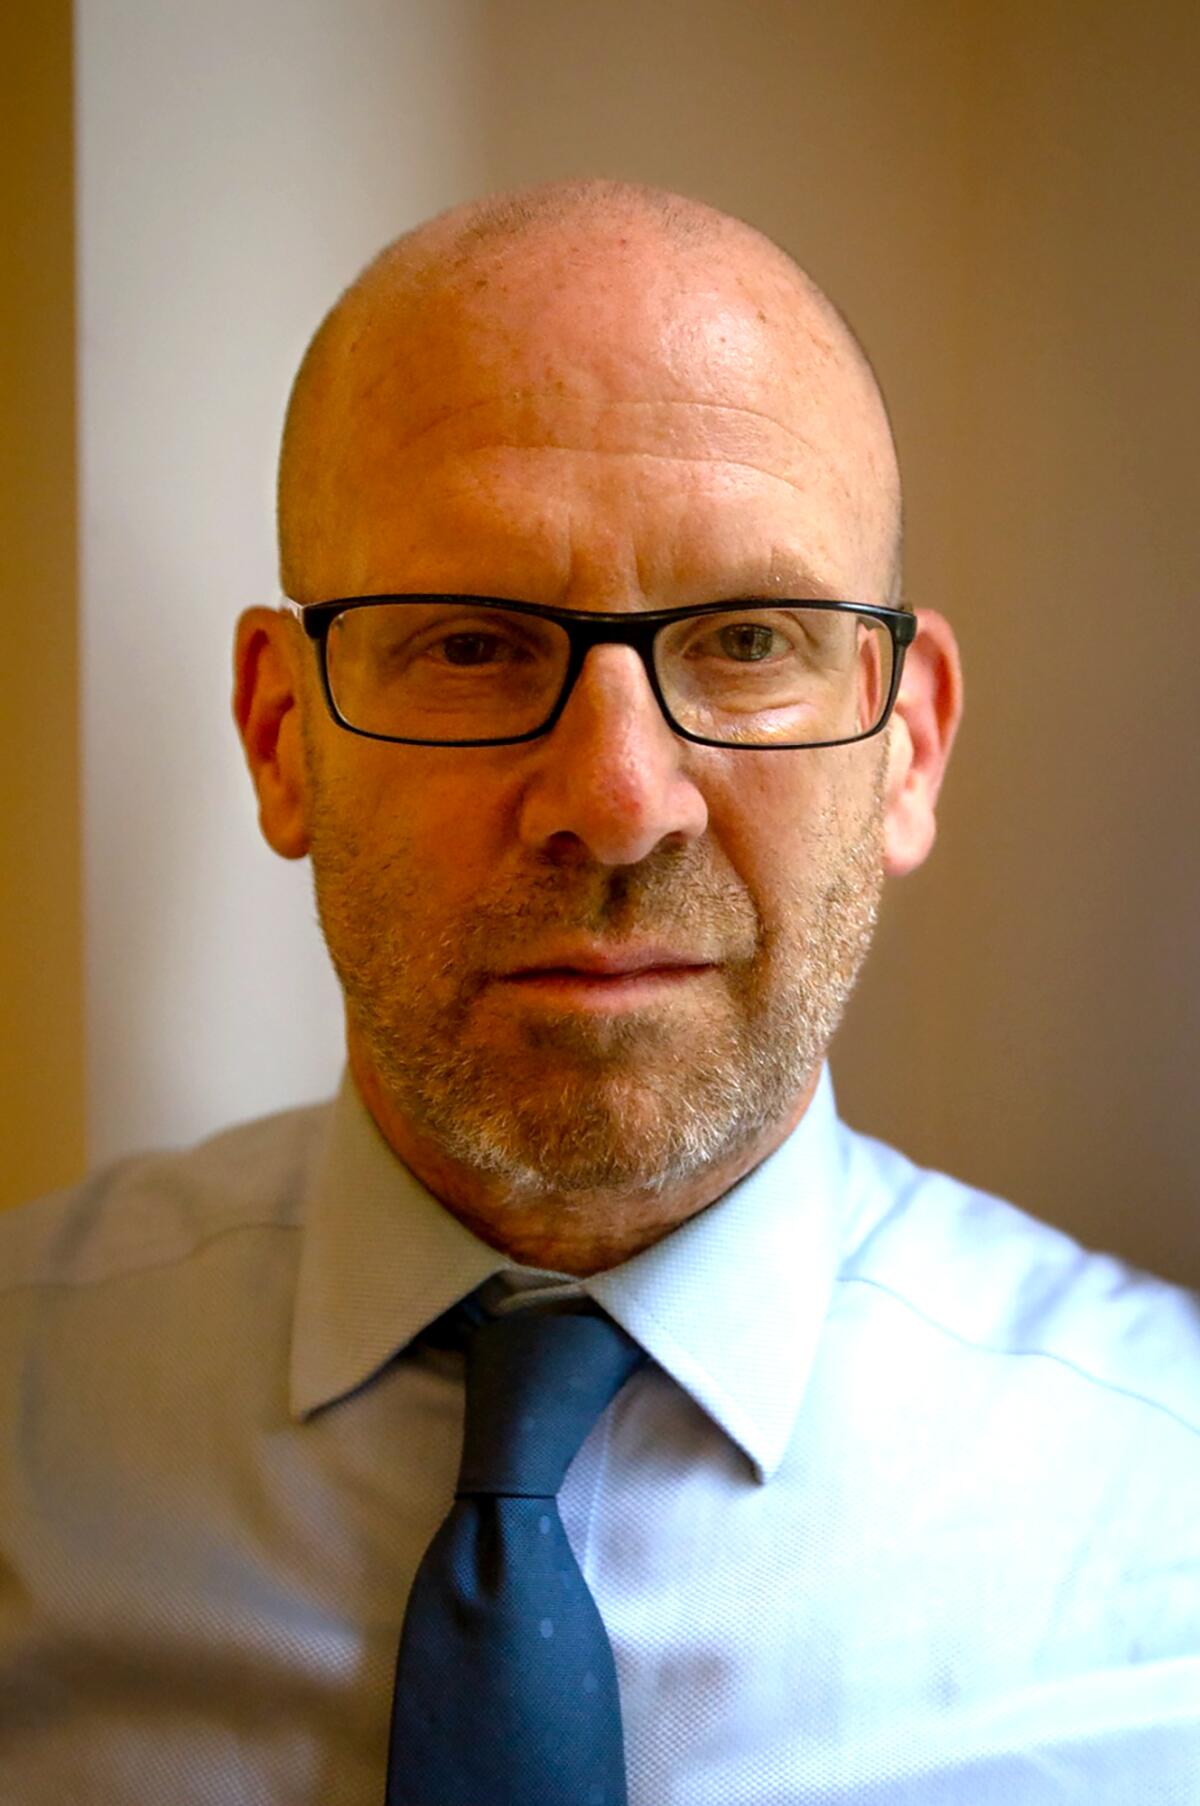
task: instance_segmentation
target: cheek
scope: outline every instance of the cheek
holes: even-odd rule
[[[773,917],[794,888],[795,874],[810,857],[818,825],[828,816],[835,772],[824,753],[745,751],[729,755],[716,775],[710,773],[704,787],[710,813],[710,831],[771,927]]]
[[[466,751],[381,746],[373,749],[353,774],[347,773],[339,788],[344,803],[352,812],[360,856],[376,867],[386,864],[417,892],[448,908],[456,897],[470,899],[500,860],[512,830],[505,827],[513,812],[510,788],[490,766],[485,749],[478,758]]]
[[[846,850],[863,840],[875,806],[880,755],[869,741],[860,746],[790,752],[732,755],[739,762],[708,787],[711,832],[753,900],[767,934],[786,932],[821,893],[833,873],[845,862]]]

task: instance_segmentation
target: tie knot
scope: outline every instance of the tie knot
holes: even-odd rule
[[[487,1321],[474,1330],[466,1346],[466,1398],[463,1454],[457,1494],[490,1493],[552,1498],[557,1494],[569,1465],[599,1416],[645,1355],[615,1322],[603,1315],[541,1311],[526,1308]]]

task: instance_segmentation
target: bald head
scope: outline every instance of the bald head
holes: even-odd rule
[[[805,440],[824,439],[835,487],[853,493],[856,525],[882,548],[882,573],[864,599],[896,602],[900,587],[901,500],[894,448],[883,399],[867,356],[841,313],[789,256],[757,229],[695,201],[656,188],[595,180],[550,184],[465,204],[424,223],[387,246],[344,293],[316,333],[294,382],[278,472],[282,587],[300,601],[402,585],[357,553],[364,505],[403,510],[406,471],[453,448],[456,419],[497,403],[521,413],[521,397],[551,392],[584,410],[654,396],[654,406],[737,407]],[[747,428],[747,459],[752,462],[754,433]]]
[[[337,302],[306,355],[289,408],[280,479],[283,580],[296,602],[334,604],[306,616],[312,647],[285,610],[249,609],[239,629],[238,713],[270,844],[292,857],[311,852],[321,921],[346,998],[350,1069],[391,1147],[471,1229],[528,1263],[584,1274],[614,1266],[723,1193],[797,1123],[867,944],[883,872],[911,870],[933,843],[933,802],[957,712],[952,636],[923,611],[885,736],[863,731],[898,663],[862,607],[894,598],[900,494],[889,424],[871,369],[838,313],[785,254],[752,228],[680,197],[612,183],[558,185],[454,209],[388,247]],[[621,951],[620,970],[595,970],[597,948]],[[537,729],[494,735],[539,713]]]

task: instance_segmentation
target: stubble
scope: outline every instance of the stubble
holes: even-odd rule
[[[849,819],[846,804],[830,805],[809,840],[810,856],[770,924],[719,850],[708,839],[619,868],[535,858],[451,921],[430,926],[424,889],[402,849],[390,854],[361,844],[313,767],[312,864],[321,924],[351,1020],[392,1106],[447,1156],[527,1202],[554,1197],[566,1206],[603,1192],[659,1193],[750,1147],[772,1124],[786,1121],[823,1059],[871,943],[881,894],[884,758],[879,757],[868,802]],[[497,975],[529,962],[529,952],[567,937],[670,945],[717,963],[717,972],[688,987],[688,999],[612,1015],[496,1009]]]

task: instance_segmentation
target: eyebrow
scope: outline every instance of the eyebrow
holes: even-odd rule
[[[830,599],[842,599],[840,593],[844,586],[836,583],[827,575],[823,575],[801,555],[791,555],[779,552],[778,548],[773,550],[767,568],[766,596],[777,592],[782,595],[803,593]]]

